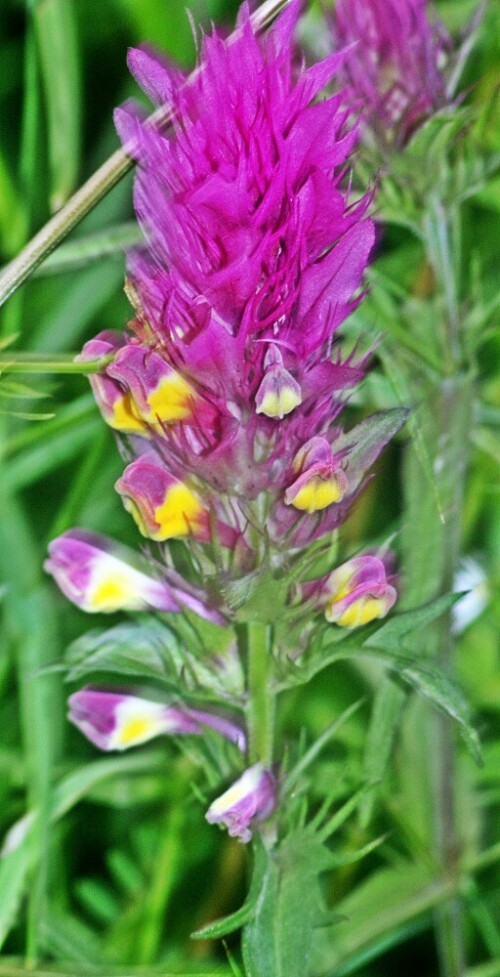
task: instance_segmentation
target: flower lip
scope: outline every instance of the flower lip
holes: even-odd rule
[[[264,359],[265,372],[255,397],[256,412],[263,414],[269,418],[282,420],[284,416],[289,414],[302,403],[302,392],[299,384],[288,370],[284,367],[283,358],[278,346],[270,344]]]

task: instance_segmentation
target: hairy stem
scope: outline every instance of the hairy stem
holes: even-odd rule
[[[251,764],[260,762],[266,767],[270,767],[273,758],[274,720],[274,694],[270,686],[271,630],[269,625],[254,622],[250,622],[247,627],[248,683],[248,709],[249,755]]]

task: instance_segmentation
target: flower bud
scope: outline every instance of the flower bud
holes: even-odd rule
[[[130,344],[121,349],[108,369],[107,374],[120,384],[130,397],[133,411],[139,420],[152,427],[184,420],[192,415],[195,393],[183,376],[173,370],[159,353],[142,346]]]
[[[382,559],[372,555],[364,555],[348,561],[332,572],[325,583],[328,597],[324,615],[328,621],[349,629],[365,625],[376,619],[385,617],[397,599],[397,591],[388,581],[386,567]]]
[[[221,824],[226,827],[230,836],[235,837],[245,843],[251,840],[252,834],[251,825],[264,820],[271,814],[276,805],[276,783],[273,774],[259,763],[245,771],[241,777],[222,795],[213,802],[206,814],[207,821],[212,824]]]
[[[193,535],[201,539],[207,539],[209,535],[208,514],[191,487],[186,483],[175,478],[155,459],[140,457],[127,467],[115,487],[122,497],[125,508],[131,513],[141,532],[145,537],[159,541],[171,538]]]
[[[46,571],[51,574],[66,597],[83,610],[90,613],[110,613],[120,610],[136,610],[153,609],[161,611],[179,611],[180,607],[172,589],[165,583],[140,571],[117,555],[121,550],[110,540],[93,533],[75,529],[65,533],[49,543],[49,558],[44,565]]]
[[[74,693],[69,699],[69,720],[95,745],[104,751],[123,750],[144,743],[159,735],[201,735],[206,728],[211,728],[243,750],[246,744],[245,735],[241,726],[233,720],[214,714],[189,708],[183,705],[170,706],[136,696],[87,688]]]
[[[279,348],[274,344],[270,344],[264,362],[265,369],[264,376],[255,396],[256,412],[261,413],[270,418],[282,420],[284,416],[292,412],[303,401],[300,386],[283,364],[283,359]]]
[[[299,475],[286,491],[284,499],[286,505],[292,505],[297,509],[311,513],[322,510],[329,506],[342,500],[348,489],[348,480],[334,455],[328,442],[325,438],[317,436],[306,442],[296,455],[293,464],[293,471]]]
[[[89,375],[89,379],[96,402],[106,423],[115,430],[129,434],[140,434],[144,436],[149,436],[148,428],[137,412],[131,393],[123,388],[117,380],[112,377],[108,367],[101,372]],[[77,359],[83,361],[102,357],[125,348],[123,335],[106,330],[85,344],[81,353]]]

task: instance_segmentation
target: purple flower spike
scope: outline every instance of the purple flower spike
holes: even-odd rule
[[[388,575],[389,558],[382,559],[376,556],[367,554],[348,561],[332,572],[326,581],[324,592],[328,595],[325,610],[325,616],[328,621],[349,629],[359,627],[377,619],[385,617],[397,599],[397,592],[390,582],[393,577]]]
[[[206,814],[207,821],[212,824],[221,824],[226,827],[230,836],[238,838],[241,842],[246,843],[250,841],[252,837],[251,824],[265,820],[273,811],[276,805],[276,782],[273,774],[259,763],[245,771],[241,777],[222,795],[213,802]]]
[[[348,83],[351,104],[361,107],[378,133],[392,135],[398,145],[404,144],[418,125],[447,102],[446,84],[442,69],[451,42],[441,22],[433,24],[428,20],[426,0],[338,0],[335,10],[335,24],[334,29],[339,46],[353,45],[346,55],[344,73]]]
[[[137,610],[154,609],[160,611],[179,611],[180,607],[174,589],[164,582],[142,572],[120,558],[121,549],[108,539],[86,531],[74,529],[53,540],[49,546],[49,558],[44,565],[45,570],[53,576],[65,596],[83,610],[89,613],[112,613],[118,610]]]
[[[206,728],[211,728],[244,751],[246,744],[244,731],[237,722],[214,713],[192,709],[183,705],[170,706],[135,696],[86,688],[73,694],[69,699],[69,719],[94,745],[105,751],[121,751],[148,741],[159,735],[202,735]]]

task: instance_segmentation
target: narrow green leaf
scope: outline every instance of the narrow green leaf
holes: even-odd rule
[[[2,896],[0,903],[0,946],[3,944],[16,920],[16,916],[27,885],[28,873],[44,855],[43,847],[32,842],[39,830],[36,815],[28,815],[13,826],[6,840],[6,847],[0,859],[0,889]],[[62,817],[96,786],[113,776],[139,774],[151,769],[158,775],[164,766],[164,755],[159,751],[144,751],[135,755],[102,759],[90,763],[67,775],[54,789],[50,815],[53,822]],[[39,923],[44,919],[40,916]]]
[[[48,396],[47,392],[38,390],[28,385],[18,381],[8,380],[2,379],[0,383],[0,396],[8,398],[42,399]]]
[[[7,164],[0,151],[0,250],[7,256],[15,254],[25,239],[27,228],[27,217],[23,203],[9,171]]]
[[[401,669],[401,677],[417,688],[420,693],[430,700],[458,724],[462,736],[476,762],[481,765],[483,763],[479,738],[477,732],[471,725],[470,708],[467,700],[458,686],[438,667],[431,667],[428,663],[417,665],[410,661],[402,659],[399,664]]]
[[[366,784],[357,791],[324,823],[320,825],[314,825],[316,831],[319,838],[323,843],[331,837],[345,822],[357,808],[364,797],[373,790],[373,784]]]
[[[77,354],[71,354],[45,355],[41,353],[13,353],[0,357],[0,373],[66,374],[71,375],[86,375],[100,372],[112,361],[113,355],[104,356],[98,359],[80,361],[76,361]]]
[[[18,913],[25,890],[26,878],[29,866],[29,853],[28,846],[24,844],[0,858],[0,891],[2,895],[0,902],[0,948],[4,943],[7,937],[17,920]]]
[[[96,261],[105,258],[122,258],[126,250],[140,243],[143,238],[142,232],[136,223],[130,222],[94,234],[79,238],[73,242],[62,245],[44,261],[34,274],[34,277],[40,278],[74,271],[86,267]]]
[[[401,646],[403,638],[413,632],[421,630],[424,626],[442,616],[447,611],[462,597],[464,593],[455,593],[439,598],[421,607],[395,615],[369,635],[363,643],[363,647],[370,648],[381,648],[387,651],[391,649],[398,650]]]
[[[99,418],[96,416],[72,429],[68,427],[58,432],[57,436],[40,440],[37,446],[22,452],[15,458],[10,461],[4,476],[4,483],[6,488],[13,492],[32,484],[42,477],[46,478],[63,464],[80,455],[84,447],[90,444],[101,428]],[[43,425],[56,423],[49,419]],[[37,430],[42,430],[42,424]]]
[[[283,785],[282,792],[282,796],[290,792],[304,772],[316,758],[325,746],[335,735],[347,719],[357,711],[366,700],[362,699],[353,704],[343,711],[341,715],[334,720],[318,738],[290,772],[287,777]]]
[[[254,862],[248,900],[254,906],[252,917],[243,930],[242,946],[243,958],[248,973],[263,974],[267,972],[276,977],[280,977],[276,962],[276,954],[277,950],[273,925],[278,889],[278,872],[271,854],[265,848],[259,835],[253,842]]]
[[[74,7],[70,0],[44,0],[34,6],[33,15],[39,52],[47,115],[50,169],[51,173],[50,205],[52,211],[58,210],[69,196],[76,182],[79,168],[81,144],[80,133],[81,119],[80,110],[81,94],[76,21]]]
[[[349,449],[347,457],[346,469],[347,475],[352,470],[352,477],[350,481],[350,488],[354,489],[379,455],[382,448],[398,432],[408,419],[409,413],[408,409],[401,407],[374,414],[364,420],[354,428],[341,435],[335,443],[335,450],[340,452],[345,449]]]
[[[23,420],[32,421],[47,421],[51,419],[55,416],[53,413],[39,413],[19,411],[9,410],[0,410],[0,414],[13,417],[16,417]]]
[[[146,623],[133,622],[120,624],[113,628],[103,632],[96,630],[88,632],[75,641],[68,650],[67,657],[68,668],[67,681],[75,682],[97,672],[113,672],[117,674],[171,682],[172,676],[171,659],[178,656],[178,644],[172,632],[153,618]]]
[[[2,471],[0,538],[0,575],[8,584],[4,601],[5,615],[5,634],[15,657],[20,692],[21,724],[27,775],[27,808],[38,810],[39,816],[29,832],[30,852],[26,864],[32,871],[28,908],[27,951],[29,955],[37,956],[40,939],[40,921],[44,914],[48,893],[51,863],[50,810],[54,762],[59,754],[62,719],[60,683],[57,676],[38,674],[48,660],[58,654],[57,631],[51,594],[41,579],[41,562],[31,536],[29,523],[21,506],[8,493]],[[15,886],[11,880],[9,905],[15,901]],[[33,855],[38,851],[38,861],[34,864]]]
[[[379,847],[386,839],[388,835],[382,835],[356,850],[347,852],[336,852],[331,854],[331,861],[332,867],[339,867],[354,864],[364,858]]]
[[[256,893],[254,892],[252,900],[248,899],[241,908],[230,915],[212,922],[192,933],[191,938],[197,940],[218,939],[236,931],[248,923],[255,909],[256,903]]]

